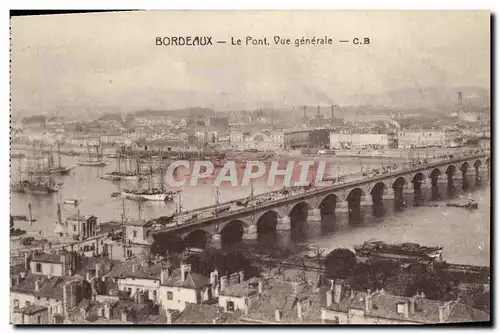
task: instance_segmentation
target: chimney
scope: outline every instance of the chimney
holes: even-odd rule
[[[95,277],[98,278],[100,277],[101,273],[101,268],[100,264],[96,264],[95,267]]]
[[[160,284],[162,285],[166,285],[167,280],[170,278],[170,268],[163,268],[161,269],[160,278]]]
[[[343,281],[339,280],[334,284],[334,294],[333,298],[335,303],[338,304],[340,303],[342,296]]]
[[[39,291],[40,289],[41,283],[39,279],[38,278],[35,282],[35,291]]]
[[[438,311],[439,309],[439,321],[442,323],[446,322],[448,320],[451,309],[451,305],[453,304],[453,301],[449,301],[440,306],[439,305]]]
[[[93,277],[95,278],[91,278],[90,285],[91,283],[91,293],[93,297],[94,300],[94,296],[97,295],[97,278]]]
[[[24,267],[26,272],[29,272],[30,270],[30,255],[27,253],[25,253],[24,256]]]
[[[332,305],[333,299],[333,295],[332,297],[333,291],[329,290],[327,291],[326,292],[326,306],[329,307]]]
[[[89,271],[87,271],[86,276],[86,280],[89,282],[91,282],[91,276]]]
[[[172,312],[168,310],[167,309],[166,314],[167,324],[172,324]]]
[[[220,291],[222,291],[226,288],[228,281],[228,277],[226,276],[222,276],[220,279]]]
[[[297,316],[299,320],[303,320],[303,314],[302,303],[299,301],[297,304]]]
[[[104,306],[104,315],[106,319],[110,319],[111,315],[111,307],[109,303],[105,303]]]
[[[211,285],[215,284],[215,272],[211,271],[213,272],[210,272],[210,284],[213,284]]]
[[[260,279],[258,283],[258,293],[261,294],[263,293],[264,287],[264,283],[262,279]]]
[[[65,251],[63,251],[60,256],[60,257],[62,264],[62,276],[66,276],[68,273],[68,263],[67,261],[68,259]]]
[[[277,309],[275,311],[275,320],[276,322],[280,322],[281,320],[282,314],[281,310]]]
[[[187,264],[181,264],[180,268],[181,272],[181,280],[184,281],[186,280],[187,276],[187,275],[191,270],[191,265]]]
[[[365,299],[365,312],[371,312],[372,310],[372,296],[369,292]]]
[[[241,271],[239,271],[239,281],[240,283],[244,282],[245,274],[243,270]]]
[[[137,268],[137,265],[135,264],[133,264],[131,268],[132,268],[132,272],[136,272]]]
[[[125,322],[129,321],[127,319],[127,310],[125,309],[121,311],[121,321]]]

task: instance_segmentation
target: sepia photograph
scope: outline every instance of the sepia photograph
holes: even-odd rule
[[[491,42],[492,12],[484,10],[349,10],[148,10],[140,11],[10,13],[10,267],[9,318],[12,325],[323,325],[490,325],[491,237]]]

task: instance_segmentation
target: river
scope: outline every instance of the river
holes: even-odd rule
[[[440,245],[444,246],[443,257],[450,262],[481,265],[490,265],[490,190],[484,187],[471,193],[480,205],[479,210],[469,211],[458,208],[411,207],[397,213],[390,211],[382,218],[374,218],[367,213],[363,223],[355,227],[346,223],[347,218],[337,217],[336,221],[326,221],[322,223],[308,222],[300,242],[324,248],[333,249],[339,247],[350,248],[369,239],[376,239],[389,242],[414,242],[426,245]],[[106,173],[116,170],[114,163],[109,159],[112,163],[105,167],[77,167],[67,176],[56,177],[65,183],[59,193],[49,196],[31,196],[24,194],[11,193],[11,215],[28,215],[28,203],[32,202],[32,215],[37,221],[31,226],[26,222],[16,221],[16,227],[29,231],[29,235],[36,235],[52,239],[58,238],[53,232],[57,218],[57,202],[73,198],[81,200],[78,209],[81,215],[96,215],[101,222],[120,219],[122,208],[122,200],[110,197],[111,193],[120,191],[120,187],[126,186],[131,187],[134,183],[117,183],[99,179]],[[215,204],[215,189],[208,181],[197,185],[183,187],[182,206],[186,210]],[[140,208],[140,218],[149,219],[171,214],[176,208],[175,202],[144,202]],[[246,197],[250,194],[250,187],[235,187],[222,185],[219,189],[220,202]],[[331,163],[342,161],[343,169],[352,172],[360,171],[361,167],[359,158],[335,158]],[[258,194],[281,188],[279,184],[273,187],[268,187],[264,178],[254,182],[254,193]],[[139,207],[136,202],[125,200],[126,217],[139,218]],[[279,232],[277,243],[285,247],[297,243],[291,241],[290,232]],[[379,168],[382,162],[371,159],[363,159],[363,169]],[[68,205],[62,205],[62,214],[63,218],[76,213],[78,208]],[[66,166],[76,166],[78,157],[62,156],[62,163]],[[11,168],[12,182],[17,180],[18,162],[13,158]]]

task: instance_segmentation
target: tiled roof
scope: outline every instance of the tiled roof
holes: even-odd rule
[[[241,283],[235,284],[231,284],[227,286],[222,290],[220,291],[219,295],[227,296],[240,297],[248,296],[251,294],[258,292],[258,285],[259,279],[255,277]]]
[[[189,272],[185,280],[183,282],[181,279],[181,269],[174,269],[170,277],[166,282],[166,286],[185,288],[193,289],[197,289],[207,285],[209,285],[209,279],[206,277],[196,273]]]
[[[117,261],[110,272],[110,276],[115,277],[124,277],[139,278],[159,280],[162,267],[161,263],[143,263],[138,259],[135,258],[127,261]],[[135,271],[133,271],[133,266],[135,266]]]
[[[240,312],[228,313],[223,312],[221,308],[216,304],[209,305],[205,304],[196,304],[188,303],[184,310],[177,319],[173,321],[176,324],[212,324],[213,320],[217,319],[217,322],[224,324],[237,323],[239,318],[242,314]]]
[[[32,261],[42,262],[55,263],[62,263],[61,256],[60,254],[40,253],[34,254]]]
[[[490,315],[487,313],[480,310],[475,309],[462,303],[453,303],[455,304],[451,307],[450,314],[446,322],[450,323],[467,322],[483,322],[490,321]]]
[[[19,264],[18,264],[10,266],[10,276],[13,277],[18,275],[23,272],[27,272],[26,271],[24,264],[25,263],[21,263]]]
[[[63,296],[63,287],[64,283],[71,281],[76,279],[73,277],[49,277],[42,275],[32,274],[28,274],[25,278],[20,280],[19,283],[11,287],[11,292],[16,292],[33,295],[33,296],[40,297],[49,298],[58,300],[62,300]],[[40,279],[40,284],[39,291],[35,291],[35,282]]]
[[[86,221],[90,219],[91,218],[95,218],[95,216],[91,215],[86,215],[88,216],[82,215],[78,216],[78,214],[74,214],[66,218],[67,220],[76,221],[77,221],[79,217],[80,222],[81,221]]]
[[[44,306],[37,305],[31,304],[33,305],[23,307],[16,310],[15,309],[15,313],[20,313],[24,314],[31,315],[48,310],[48,308]]]
[[[281,319],[278,323],[321,323],[320,313],[321,299],[320,294],[312,291],[309,287],[305,286],[299,288],[298,294],[294,294],[293,282],[277,281],[270,281],[265,287],[261,295],[257,297],[258,301],[249,308],[248,313],[240,319],[244,322],[251,322],[255,320],[259,322],[267,322],[276,323],[275,313],[277,309],[281,311]],[[298,319],[298,312],[297,305],[300,301],[308,305],[303,309],[302,319]]]

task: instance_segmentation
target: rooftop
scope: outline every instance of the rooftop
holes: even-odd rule
[[[39,262],[58,263],[62,263],[61,255],[60,254],[42,253],[35,253],[32,259],[32,261]]]
[[[231,323],[238,323],[238,319],[241,315],[242,312],[226,313],[216,304],[209,305],[205,304],[196,304],[188,303],[184,310],[177,319],[173,321],[176,324],[212,324],[213,320],[217,319],[218,323],[222,323],[226,324]]]
[[[32,274],[27,274],[25,278],[20,280],[18,284],[13,285],[10,290],[11,292],[15,292],[32,295],[37,297],[52,298],[50,299],[62,300],[63,296],[63,287],[65,283],[71,281],[75,280],[75,277],[50,277],[42,275]],[[37,292],[35,288],[35,283],[38,279],[39,283],[39,289]]]
[[[319,293],[313,292],[312,288],[306,285],[298,285],[296,291],[294,287],[297,283],[284,281],[271,280],[264,284],[264,289],[261,295],[257,297],[257,301],[249,307],[248,313],[242,319],[243,322],[250,322],[254,321],[261,322],[277,322],[275,316],[277,310],[281,310],[281,318],[279,323],[321,323],[320,313],[321,299]],[[298,316],[298,303],[303,304],[302,313],[302,320]]]
[[[37,305],[31,304],[33,305],[26,306],[18,309],[13,312],[17,313],[21,313],[24,314],[31,315],[48,310],[48,308],[44,306]]]

